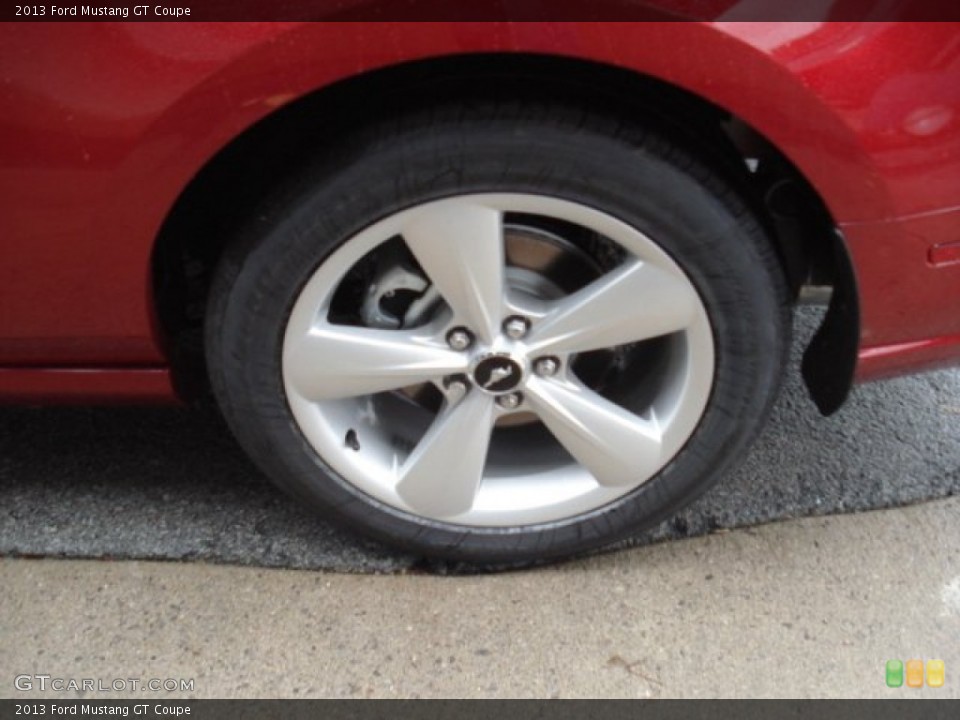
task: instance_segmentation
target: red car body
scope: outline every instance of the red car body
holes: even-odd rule
[[[0,207],[0,398],[26,401],[175,399],[170,350],[157,315],[151,268],[159,231],[193,178],[238,137],[283,106],[337,83],[377,70],[414,61],[484,53],[558,56],[624,69],[670,84],[732,113],[774,145],[795,166],[825,204],[853,262],[860,321],[857,378],[863,380],[951,363],[960,360],[960,25],[949,23],[439,23],[128,23],[6,24],[0,28]]]

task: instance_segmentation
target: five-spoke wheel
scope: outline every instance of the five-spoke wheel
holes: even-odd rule
[[[412,552],[462,560],[515,563],[566,555],[606,545],[670,516],[715,481],[756,435],[775,395],[789,338],[789,297],[774,247],[735,189],[685,147],[627,118],[611,118],[582,106],[479,99],[393,115],[340,138],[251,212],[245,232],[227,247],[212,284],[206,326],[208,367],[219,405],[242,445],[275,482],[332,520]]]
[[[425,203],[386,217],[350,239],[321,266],[300,293],[286,330],[283,357],[284,386],[300,429],[319,454],[357,488],[393,506],[424,517],[470,525],[504,526],[551,521],[599,508],[654,476],[688,439],[703,412],[712,383],[713,348],[709,322],[695,288],[681,270],[651,239],[607,214],[573,202],[529,194],[471,194]],[[386,303],[377,280],[400,272],[412,274],[406,285],[423,289],[392,305],[399,328],[370,327],[333,302],[350,282],[368,283],[351,294],[360,302]],[[567,277],[556,267],[591,260],[582,238],[601,244],[615,260],[590,278]],[[645,403],[639,407],[603,390],[628,372],[648,384]],[[590,352],[608,365],[601,379],[577,368]],[[408,310],[433,289],[437,299],[411,317]],[[378,268],[371,279],[355,270],[362,262]],[[423,385],[433,385],[440,404],[432,406]],[[526,423],[509,424],[510,416],[531,415]],[[537,254],[550,259],[531,268]],[[525,267],[514,264],[525,251]],[[541,422],[547,433],[529,425]]]

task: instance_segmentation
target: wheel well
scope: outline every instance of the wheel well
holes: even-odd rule
[[[826,415],[841,405],[852,379],[859,331],[854,281],[846,250],[822,201],[797,169],[773,145],[737,117],[677,87],[631,71],[580,60],[535,55],[499,54],[456,56],[409,63],[338,82],[283,107],[237,137],[202,168],[179,197],[159,233],[152,264],[155,307],[178,391],[189,400],[209,395],[202,342],[207,290],[220,254],[283,178],[305,167],[317,151],[362,125],[385,115],[440,102],[532,98],[548,103],[576,104],[642,122],[683,145],[705,160],[743,195],[775,241],[784,270],[795,296],[803,285],[827,285],[840,289],[846,312],[827,312],[828,338],[819,342],[821,354],[830,353],[832,371],[808,356],[804,374],[815,401]],[[849,355],[846,363],[836,362],[838,353]]]

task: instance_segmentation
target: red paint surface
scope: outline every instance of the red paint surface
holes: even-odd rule
[[[83,403],[108,400],[112,403],[167,403],[176,401],[169,371],[165,368],[101,369],[58,368],[0,368],[0,402]]]
[[[0,320],[0,366],[156,366],[166,363],[155,328],[149,279],[150,255],[158,230],[183,188],[203,165],[239,133],[283,103],[358,73],[415,59],[476,52],[532,52],[576,57],[629,68],[674,83],[733,111],[773,141],[798,166],[822,196],[847,237],[855,260],[863,312],[863,346],[907,348],[878,358],[865,355],[860,377],[918,368],[926,362],[911,342],[960,334],[960,272],[955,265],[934,268],[928,261],[929,247],[958,239],[957,215],[945,210],[960,207],[960,24],[861,23],[652,23],[203,24],[17,24],[0,25]]]
[[[843,231],[856,268],[861,299],[861,357],[856,376],[862,380],[910,371],[915,361],[917,370],[929,367],[932,352],[941,365],[960,360],[960,346],[945,339],[960,335],[960,264],[931,265],[928,254],[935,239],[940,241],[960,236],[960,209],[952,211],[931,213],[888,222],[848,224]],[[870,351],[875,348],[896,348],[878,355]]]
[[[860,380],[879,379],[922,370],[929,370],[956,364],[960,349],[960,335],[953,335],[885,346],[864,348],[861,352],[857,375]]]

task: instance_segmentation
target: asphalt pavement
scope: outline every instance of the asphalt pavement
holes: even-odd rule
[[[330,527],[275,490],[244,455],[214,410],[170,407],[0,407],[0,555],[36,557],[193,559],[247,565],[381,573],[424,568],[422,559],[398,553]],[[786,384],[766,430],[738,469],[689,509],[657,528],[639,536],[630,544],[644,544],[791,518],[892,507],[955,495],[960,491],[960,370],[942,371],[857,387],[847,405],[831,418],[821,418],[804,391],[795,367],[801,345],[798,341]],[[798,314],[796,336],[809,337],[817,312],[807,309]],[[465,569],[430,564],[433,571]]]

